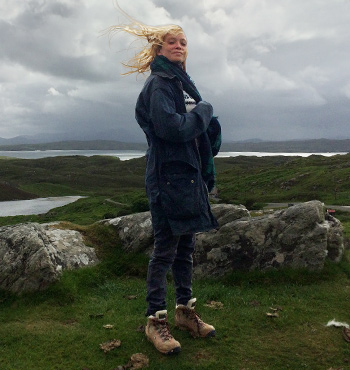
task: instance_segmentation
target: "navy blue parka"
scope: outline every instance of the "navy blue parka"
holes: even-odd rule
[[[174,235],[179,235],[210,230],[218,226],[210,208],[207,188],[201,176],[201,163],[196,140],[207,129],[213,114],[213,108],[208,102],[200,101],[192,111],[187,114],[184,100],[182,84],[176,76],[163,72],[152,72],[146,81],[137,101],[136,108],[136,120],[145,133],[149,147],[146,155],[147,161],[145,179],[146,191],[149,201],[153,225],[155,230],[162,225],[166,217]]]

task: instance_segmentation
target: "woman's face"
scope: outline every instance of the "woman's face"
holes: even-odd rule
[[[167,34],[161,47],[157,54],[164,56],[172,62],[179,62],[184,63],[186,59],[187,55],[187,41],[186,37],[184,33],[180,33],[178,34]]]

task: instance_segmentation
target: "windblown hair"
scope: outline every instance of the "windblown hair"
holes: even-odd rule
[[[131,71],[124,73],[124,75],[135,73],[143,73],[150,70],[150,65],[156,56],[162,45],[167,34],[177,35],[184,32],[180,26],[176,25],[150,26],[142,23],[132,18],[119,7],[119,10],[130,20],[130,24],[122,24],[109,27],[107,30],[110,39],[117,33],[122,31],[130,34],[136,37],[136,39],[140,39],[147,42],[142,50],[127,62],[122,64]],[[185,70],[185,61],[182,66]]]

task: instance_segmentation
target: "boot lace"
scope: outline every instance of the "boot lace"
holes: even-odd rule
[[[155,325],[156,329],[160,336],[164,341],[172,339],[173,337],[170,333],[168,322],[165,320],[154,320]]]
[[[194,309],[186,308],[184,312],[186,316],[189,320],[194,321],[197,326],[198,331],[199,333],[200,329],[204,326],[204,322],[201,319],[199,314],[195,312],[195,310]]]

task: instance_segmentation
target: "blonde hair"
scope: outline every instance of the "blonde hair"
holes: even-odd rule
[[[138,39],[145,40],[147,43],[140,52],[135,55],[135,56],[125,63],[122,63],[125,67],[131,70],[128,72],[124,73],[124,75],[135,73],[144,73],[150,70],[150,65],[158,53],[162,46],[167,34],[177,35],[180,33],[184,33],[183,29],[178,25],[150,26],[142,23],[134,19],[121,9],[117,3],[117,5],[120,11],[130,20],[130,24],[123,24],[112,26],[107,29],[107,33],[110,39],[117,33],[122,31],[130,34],[134,36]],[[183,62],[183,67],[185,70],[185,62]]]

